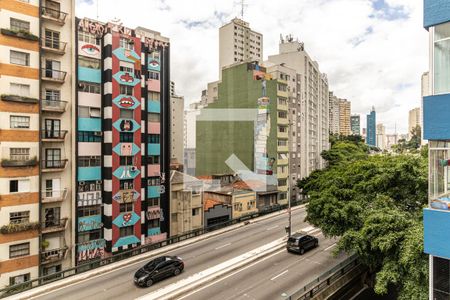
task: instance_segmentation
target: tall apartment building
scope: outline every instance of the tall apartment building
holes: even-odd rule
[[[169,67],[169,41],[158,32],[139,27],[132,29],[113,23],[103,23],[88,19],[77,20],[77,89],[77,158],[76,181],[77,188],[76,215],[76,241],[77,263],[80,264],[144,244],[162,240],[170,234],[169,198],[170,188],[169,178],[170,152],[170,90]]]
[[[171,95],[170,99],[171,119],[170,123],[171,131],[170,138],[171,136],[171,159],[175,160],[182,165],[184,161],[184,97],[176,95]]]
[[[356,114],[355,115],[351,115],[350,119],[351,133],[353,135],[361,135],[360,122],[360,115]]]
[[[408,126],[408,134],[409,140],[411,137],[411,131],[417,126],[421,127],[422,129],[421,112],[420,106],[409,111]]]
[[[387,146],[387,139],[385,130],[385,126],[381,123],[378,123],[376,127],[376,146],[382,150],[385,150]]]
[[[340,130],[339,126],[340,122],[339,115],[339,98],[335,96],[333,92],[329,91],[329,121],[330,133],[333,134],[339,134]]]
[[[73,238],[71,234],[72,210],[71,166],[72,148],[71,131],[72,125],[71,112],[73,100],[72,90],[73,78],[73,63],[72,58],[74,7],[73,1],[31,0],[27,1],[3,0],[0,4],[0,112],[2,120],[0,127],[1,156],[0,177],[0,287],[23,282],[41,275],[48,275],[71,266],[75,256],[70,252]]]
[[[450,299],[450,240],[450,194],[450,178],[448,174],[450,166],[450,117],[450,65],[450,52],[448,51],[450,35],[450,6],[447,1],[437,0],[424,0],[424,27],[430,32],[430,49],[429,94],[423,97],[423,135],[429,142],[429,208],[424,208],[424,252],[429,254],[429,287],[430,299]]]
[[[375,109],[373,106],[371,112],[367,115],[366,122],[367,120],[366,135],[366,144],[370,145],[371,146],[376,146],[376,114]]]
[[[238,171],[250,171],[258,177],[264,177],[268,185],[277,185],[280,192],[280,201],[286,203],[287,199],[288,160],[288,102],[287,83],[283,80],[271,79],[265,68],[256,63],[239,63],[223,69],[222,80],[218,86],[218,101],[210,104],[197,116],[196,129],[196,175],[209,175],[229,173],[234,173]],[[230,166],[229,159],[234,156],[241,162]]]
[[[351,106],[351,102],[346,100],[347,99],[339,99],[339,134],[342,135],[346,136],[351,135],[351,124],[350,120]]]
[[[326,74],[321,73],[317,62],[312,60],[304,48],[304,44],[293,40],[291,37],[286,40],[282,39],[279,45],[279,54],[269,56],[268,61],[275,64],[284,64],[284,66],[294,69],[297,74],[296,78],[297,88],[296,87],[297,100],[300,104],[300,111],[296,111],[297,116],[300,123],[300,129],[296,132],[301,135],[299,149],[301,159],[300,170],[300,178],[306,177],[314,170],[324,168],[325,162],[320,155],[323,150],[329,149],[329,97],[328,82]]]
[[[221,71],[224,67],[243,61],[253,60],[258,61],[262,61],[263,57],[263,35],[251,29],[249,23],[237,18],[234,18],[228,23],[219,28],[219,77],[221,78],[222,73]]]

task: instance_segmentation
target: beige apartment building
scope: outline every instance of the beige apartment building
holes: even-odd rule
[[[380,123],[376,125],[376,145],[379,149],[383,150],[387,149],[387,143],[386,130],[385,126],[381,123]]]
[[[176,160],[179,164],[183,164],[184,160],[184,97],[176,95],[171,95],[170,99],[171,119],[170,126],[171,124],[171,159]]]
[[[73,74],[74,4],[72,0],[57,1],[17,0],[1,0],[0,5],[0,119],[0,151],[1,155],[0,178],[0,287],[26,281],[41,275],[48,275],[73,265],[71,223],[73,219],[71,179],[74,175],[70,163],[72,155],[72,136],[69,130],[74,127],[71,115],[71,108],[73,96]]]
[[[330,133],[333,134],[339,134],[340,130],[339,126],[340,122],[339,107],[339,101],[340,99],[334,95],[334,93],[330,91],[329,94],[329,119]]]
[[[422,129],[421,113],[421,109],[418,107],[409,111],[408,126],[408,136],[410,140],[411,138],[411,132],[416,126],[420,126]]]
[[[170,229],[171,236],[179,235],[203,227],[203,182],[196,178],[177,171],[171,171],[170,182],[171,199],[170,208],[171,208]]]
[[[347,136],[352,134],[351,127],[351,122],[350,118],[351,110],[351,103],[345,99],[339,99],[339,134],[342,135]]]

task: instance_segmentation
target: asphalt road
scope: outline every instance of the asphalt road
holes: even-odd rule
[[[81,299],[85,300],[116,299],[132,299],[149,293],[220,263],[285,236],[284,226],[287,225],[287,212],[268,219],[253,223],[208,239],[194,243],[166,253],[168,255],[176,255],[182,257],[185,263],[185,271],[180,275],[160,282],[149,288],[139,288],[134,285],[133,280],[134,272],[146,262],[135,263],[97,277],[70,285],[50,293],[41,295],[36,299]],[[306,215],[305,208],[293,210],[292,215],[293,230],[297,230],[310,226],[303,221]],[[219,298],[203,298],[207,299],[221,299]],[[191,299],[202,299],[195,297]],[[299,259],[297,256],[290,256]],[[268,272],[273,270],[264,270]]]

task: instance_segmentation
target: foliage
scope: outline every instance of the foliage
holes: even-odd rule
[[[393,150],[397,153],[414,152],[421,147],[421,127],[418,125],[412,129],[410,133],[411,133],[411,137],[408,141],[404,139],[402,139],[398,140],[397,144],[392,146]]]
[[[329,166],[326,170],[315,171],[307,178],[298,182],[298,186],[309,198],[307,221],[316,226],[320,227],[326,236],[340,236],[337,250],[357,253],[376,279],[371,283],[377,293],[382,294],[387,293],[388,287],[394,285],[398,290],[400,299],[426,299],[428,294],[428,271],[427,256],[423,253],[422,208],[427,202],[427,160],[421,155],[368,155],[365,145],[348,141],[336,140],[329,151],[322,156],[329,161]]]
[[[8,224],[1,227],[0,228],[0,233],[5,234],[14,233],[24,231],[32,230],[36,230],[40,228],[40,223],[38,222],[26,222],[28,223]]]
[[[369,148],[363,142],[361,136],[343,136],[331,135],[330,137],[331,149],[322,151],[321,155],[328,163],[330,167],[340,162],[350,160],[364,159],[368,154]]]

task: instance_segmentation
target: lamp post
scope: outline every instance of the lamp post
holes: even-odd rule
[[[291,201],[291,186],[290,179],[291,181],[290,174],[290,157],[291,141],[291,126],[295,123],[293,123],[289,120],[290,116],[288,108],[288,119],[289,123],[288,124],[289,128],[288,133],[288,154],[287,152],[288,160],[288,174],[287,183],[288,191],[287,189],[288,205],[288,228],[287,232],[289,238],[291,235],[292,230],[292,226]]]

